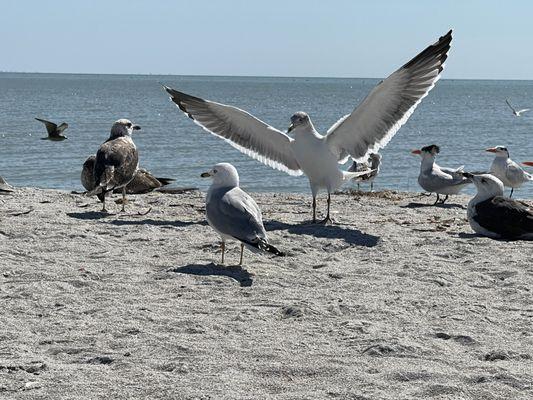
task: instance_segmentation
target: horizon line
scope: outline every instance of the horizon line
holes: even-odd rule
[[[296,76],[274,75],[228,75],[206,74],[185,74],[163,73],[109,73],[87,72],[39,72],[17,71],[8,71],[0,70],[0,74],[26,74],[49,75],[96,75],[119,76],[166,76],[189,77],[213,77],[236,78],[286,78],[309,79],[384,79],[387,77],[366,77],[344,76]],[[531,81],[533,78],[529,79],[519,78],[447,78],[443,77],[438,80],[473,80],[496,81]]]

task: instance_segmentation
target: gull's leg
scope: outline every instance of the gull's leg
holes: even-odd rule
[[[125,212],[126,195],[126,186],[123,186],[122,191],[122,207],[121,211],[124,212]]]
[[[325,219],[320,222],[322,224],[332,223],[332,221],[330,217],[330,207],[331,199],[331,195],[328,191],[327,206],[327,214],[325,218]]]
[[[225,243],[223,240],[221,243],[221,263],[223,266],[224,262],[225,248]]]
[[[371,182],[370,187],[370,192],[373,192],[373,182]]]
[[[102,203],[103,204],[102,209],[101,211],[103,212],[107,212],[106,208],[105,207],[105,192],[104,195]]]
[[[513,193],[514,189],[515,188],[511,188],[510,196],[508,197],[512,198]]]
[[[241,243],[241,250],[240,257],[239,266],[242,266],[243,260],[243,255],[244,245],[245,244]]]
[[[445,197],[441,202],[441,204],[444,204],[447,200],[449,196],[447,194]]]
[[[316,197],[317,196],[313,195],[312,205],[313,211],[313,218],[312,222],[315,223],[316,223]]]
[[[360,184],[358,181],[357,186],[357,191],[360,191]]]
[[[439,203],[440,199],[440,197],[438,193],[435,194],[437,194],[437,198],[434,204],[432,205],[435,205]]]

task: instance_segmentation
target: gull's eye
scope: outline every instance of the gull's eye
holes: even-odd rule
[[[213,172],[216,174],[217,172],[216,168]]]
[[[484,179],[481,179],[482,184],[483,183],[486,183],[486,179],[482,178]]]
[[[128,123],[125,125],[129,128],[131,128],[132,124],[133,123]]]

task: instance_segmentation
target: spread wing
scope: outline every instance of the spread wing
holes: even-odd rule
[[[509,99],[504,100],[506,101],[506,103],[513,112],[517,112],[516,111],[513,106],[512,106],[508,100]]]
[[[64,122],[62,123],[58,126],[57,126],[56,130],[57,134],[59,134],[61,133],[68,128],[68,124]]]
[[[501,196],[497,196],[479,203],[475,207],[477,215],[473,218],[479,225],[491,231],[499,233],[503,238],[515,238],[527,233],[533,233],[533,213],[522,203]]]
[[[433,88],[443,69],[452,38],[452,31],[450,31],[435,43],[424,50],[415,57],[377,85],[354,111],[341,119],[329,129],[326,140],[331,149],[341,160],[348,154],[353,158],[359,160],[385,146],[399,129],[407,120],[420,102],[429,92]]]
[[[302,173],[290,146],[291,138],[282,132],[272,127],[248,113],[238,108],[206,100],[185,94],[165,86],[165,90],[170,94],[172,101],[196,123],[209,132],[224,139],[231,145],[247,155],[260,161],[269,166],[285,172],[291,175],[301,175]]]
[[[37,120],[43,123],[44,123],[45,126],[49,135],[53,135],[56,131],[58,127],[55,123],[42,119],[38,118],[34,118]]]

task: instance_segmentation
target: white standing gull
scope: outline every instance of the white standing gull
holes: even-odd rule
[[[423,189],[428,192],[437,194],[437,199],[434,204],[444,204],[449,195],[457,194],[467,185],[472,183],[462,175],[463,170],[463,166],[455,169],[442,167],[436,164],[435,159],[440,150],[439,146],[433,144],[422,148],[418,150],[413,150],[411,154],[417,154],[422,157],[418,182]],[[444,199],[440,199],[440,194],[445,195]]]
[[[266,232],[263,225],[261,211],[255,201],[239,187],[239,176],[234,166],[228,163],[219,163],[210,170],[201,174],[204,179],[210,177],[214,180],[209,188],[206,199],[206,215],[208,223],[221,236],[222,264],[224,263],[225,244],[227,240],[241,241],[240,265],[242,265],[244,246],[253,251],[263,250],[279,256],[285,255],[268,242]]]
[[[471,179],[477,188],[477,195],[469,202],[467,213],[468,220],[473,230],[477,233],[491,238],[511,240],[521,239],[528,240],[533,240],[533,211],[525,204],[503,196],[504,186],[502,182],[496,177],[490,174],[476,174],[464,173],[465,177]]]
[[[316,197],[320,189],[326,189],[328,193],[328,208],[326,217],[323,222],[331,221],[329,213],[331,193],[340,187],[342,183],[356,177],[360,173],[341,171],[338,164],[346,162],[349,156],[356,160],[365,160],[370,152],[375,152],[386,145],[414,111],[416,107],[434,86],[443,69],[452,38],[452,30],[435,42],[377,85],[352,113],[342,118],[333,125],[324,136],[316,131],[308,115],[304,112],[297,112],[291,118],[291,124],[288,131],[292,136],[274,128],[241,109],[192,96],[164,86],[178,107],[199,125],[209,132],[224,139],[235,148],[267,165],[293,175],[306,174],[309,180],[313,199],[313,221],[316,222]]]
[[[495,158],[490,167],[490,172],[503,182],[503,186],[511,188],[510,196],[511,198],[515,188],[519,188],[525,183],[533,180],[533,176],[522,169],[517,163],[510,159],[508,149],[503,146],[496,146],[485,150],[495,154]]]
[[[508,100],[507,98],[506,101],[506,102],[509,107],[510,107],[513,112],[513,114],[517,117],[519,117],[524,113],[530,110],[529,108],[528,108],[517,110],[512,106]]]

